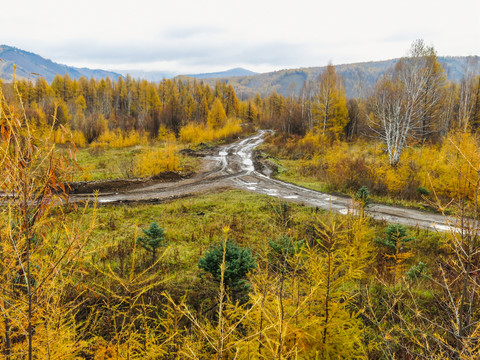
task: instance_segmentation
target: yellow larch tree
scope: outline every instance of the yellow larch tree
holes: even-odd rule
[[[208,113],[207,120],[207,125],[213,129],[215,129],[219,128],[223,126],[227,118],[224,108],[219,98],[216,98],[213,103]]]
[[[313,111],[314,123],[313,121],[314,130],[322,135],[326,135],[334,139],[342,137],[344,129],[348,122],[348,113],[345,90],[341,84],[340,80],[335,71],[335,67],[330,63],[318,79],[318,91],[314,98]]]

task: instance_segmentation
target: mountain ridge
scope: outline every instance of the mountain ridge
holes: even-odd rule
[[[199,79],[220,78],[229,77],[248,76],[257,75],[258,73],[240,67],[236,67],[236,68],[229,69],[224,71],[208,73],[207,73],[184,75],[185,76],[191,77]]]
[[[175,76],[172,72],[130,70],[119,73],[99,69],[79,68],[60,64],[44,58],[37,54],[6,45],[0,45],[0,79],[12,82],[14,71],[17,79],[27,79],[34,80],[36,76],[40,76],[51,82],[55,76],[68,74],[72,78],[78,79],[83,76],[87,78],[93,77],[97,79],[108,77],[114,79],[129,74],[134,77],[158,82],[164,78],[189,79],[196,79],[212,86],[219,81],[224,81],[232,85],[239,97],[243,99],[256,95],[267,96],[274,92],[284,96],[299,95],[304,84],[315,80],[327,66],[293,68],[264,73],[258,73],[239,67],[219,72]],[[386,60],[352,63],[335,65],[336,71],[344,80],[347,97],[361,97],[366,95],[372,86],[386,70],[395,65],[399,58]],[[458,81],[463,77],[469,62],[475,62],[480,68],[479,56],[438,56],[439,61],[444,67],[449,80]]]
[[[307,67],[292,69],[287,69],[247,76],[218,78],[212,79],[202,79],[202,81],[212,86],[218,81],[224,81],[232,85],[239,97],[244,99],[259,94],[262,96],[267,96],[275,91],[279,94],[284,96],[299,95],[305,82],[313,81],[322,73],[326,66],[321,66],[317,67]],[[396,58],[387,60],[363,62],[335,65],[336,72],[344,79],[347,97],[362,97],[367,95],[368,91],[373,85],[387,70],[395,65],[401,58]],[[448,80],[455,81],[461,80],[465,73],[469,62],[473,62],[480,66],[480,57],[476,56],[439,56],[438,59],[444,68],[447,76]],[[184,80],[189,78],[181,76]]]
[[[12,81],[14,72],[17,79],[29,79],[33,80],[36,76],[40,76],[51,82],[57,74],[62,75],[68,74],[72,78],[77,79],[83,76],[87,78],[93,77],[97,79],[108,77],[117,79],[121,74],[113,72],[99,69],[80,68],[57,63],[51,60],[34,53],[6,45],[0,45],[0,78],[7,81]]]

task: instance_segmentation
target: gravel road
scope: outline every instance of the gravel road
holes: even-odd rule
[[[264,141],[265,136],[269,134],[269,130],[262,130],[254,135],[231,144],[220,147],[216,155],[204,157],[205,170],[188,179],[171,182],[164,182],[113,193],[99,193],[98,198],[98,204],[113,204],[135,202],[158,202],[235,188],[267,195],[285,200],[344,214],[355,211],[351,198],[332,195],[304,188],[269,177],[269,170],[263,166],[254,164],[253,150]],[[367,209],[367,215],[379,220],[441,231],[447,231],[452,229],[450,224],[454,224],[454,219],[435,214],[410,209],[374,204]],[[92,194],[76,194],[70,196],[70,202],[84,201],[92,196]]]

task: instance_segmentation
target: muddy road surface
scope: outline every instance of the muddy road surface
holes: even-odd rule
[[[186,179],[155,183],[112,192],[100,192],[97,200],[99,204],[140,203],[159,202],[234,188],[267,195],[287,201],[299,203],[309,206],[344,214],[355,211],[352,199],[348,197],[336,196],[308,189],[274,179],[270,177],[271,170],[263,164],[255,161],[253,157],[254,149],[263,142],[269,131],[261,130],[257,134],[231,144],[220,147],[217,152],[204,158],[204,171]],[[369,216],[379,220],[384,220],[390,223],[397,223],[442,231],[450,230],[454,219],[435,214],[385,205],[373,204],[366,210]],[[70,202],[84,201],[93,197],[91,193],[87,194],[75,194],[70,196]]]

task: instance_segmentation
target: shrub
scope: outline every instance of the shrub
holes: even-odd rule
[[[70,131],[70,129],[62,126],[55,129],[50,133],[50,140],[56,144],[61,144],[72,143],[79,147],[85,147],[87,143],[86,139],[84,135],[80,130],[76,130]],[[42,131],[50,131],[46,129]]]
[[[179,170],[179,158],[176,144],[171,143],[166,143],[164,147],[148,150],[138,155],[137,156],[135,162],[135,171],[138,176],[148,176],[157,174],[163,171],[175,171]]]
[[[165,142],[174,142],[176,141],[175,134],[171,131],[166,128],[165,125],[161,125],[158,131],[157,138],[157,140]]]
[[[371,202],[370,196],[370,192],[367,188],[366,186],[363,186],[356,192],[355,197],[355,201],[359,204],[361,215],[362,217],[364,214],[365,210]]]
[[[229,118],[222,127],[214,128],[207,125],[190,123],[181,128],[179,136],[181,141],[184,143],[189,143],[195,145],[202,143],[206,143],[215,141],[228,139],[241,133],[242,129],[240,125],[240,120],[232,118]]]
[[[118,129],[112,130],[114,131],[107,130],[103,132],[91,146],[96,147],[101,147],[120,148],[129,147],[141,144],[148,144],[148,133],[141,134],[134,130],[127,132],[122,131]]]
[[[417,192],[421,195],[428,196],[430,195],[430,191],[424,187],[423,186],[419,186],[417,189]]]

